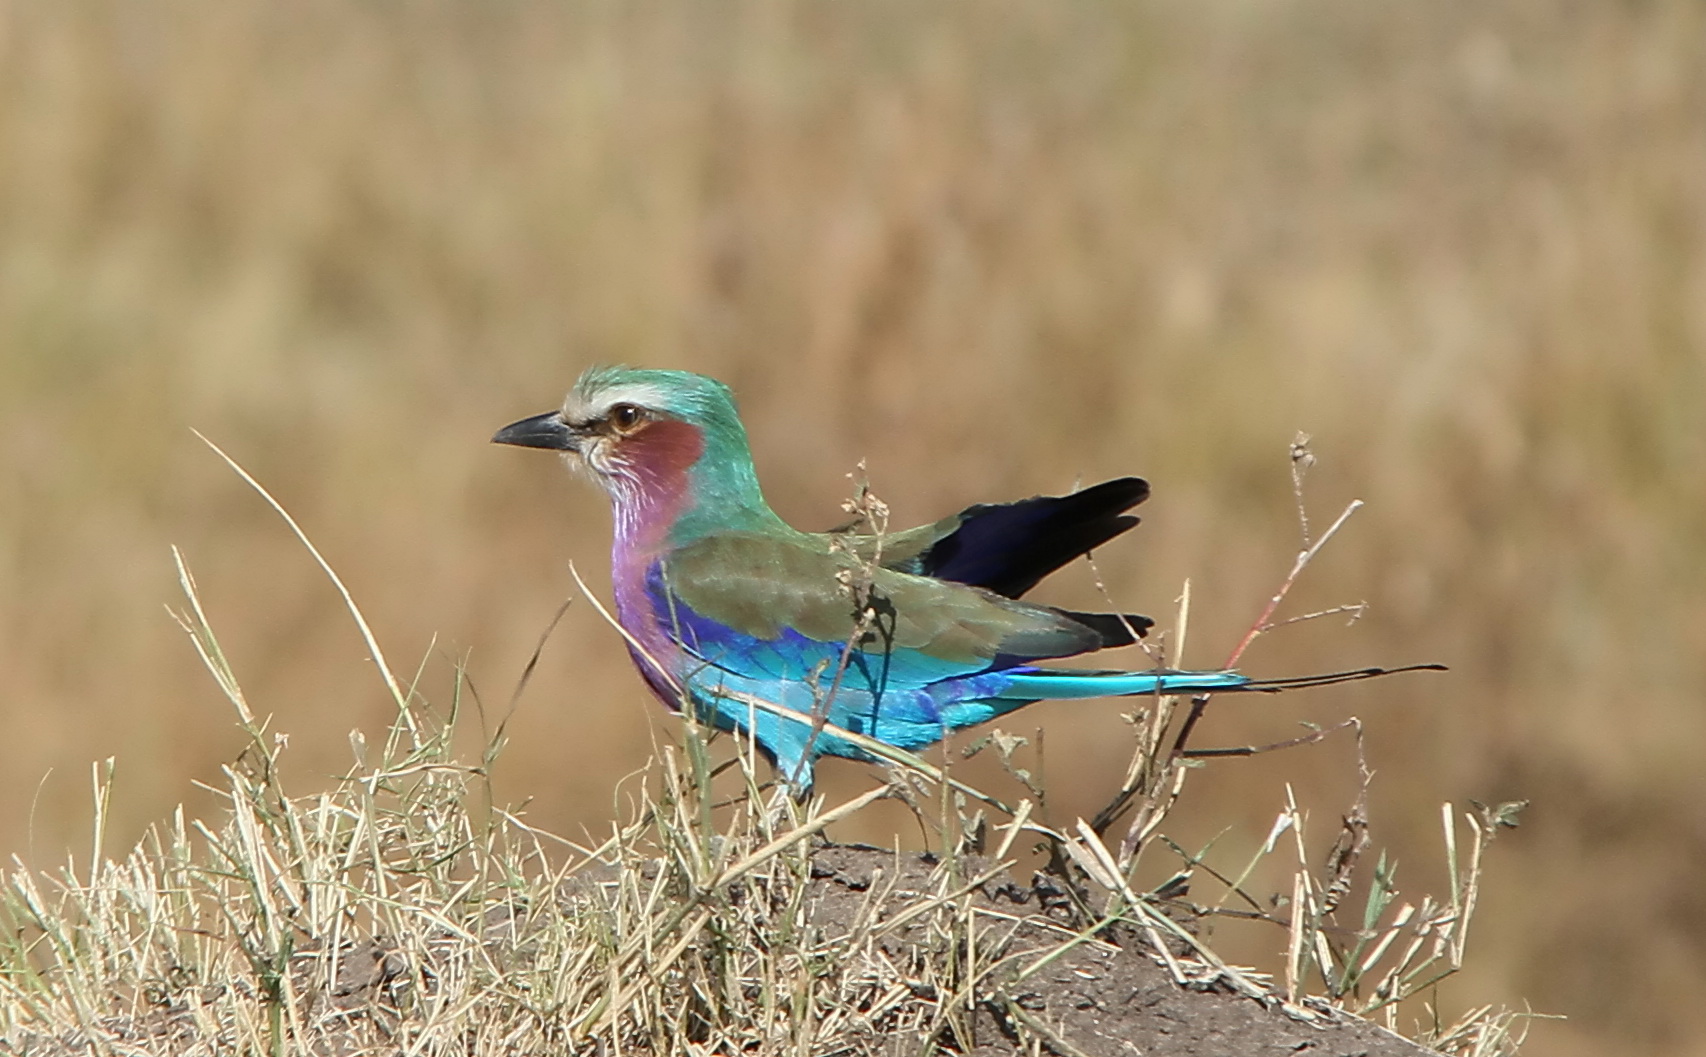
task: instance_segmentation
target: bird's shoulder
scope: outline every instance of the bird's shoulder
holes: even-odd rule
[[[914,574],[922,574],[925,558],[932,549],[955,533],[963,524],[967,513],[962,512],[913,528],[882,535],[864,534],[841,530],[816,535],[827,546],[835,546],[850,552],[863,562],[874,562],[887,569]]]

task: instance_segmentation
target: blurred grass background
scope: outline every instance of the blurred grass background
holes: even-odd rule
[[[1131,472],[1155,483],[1143,527],[1100,560],[1115,597],[1166,620],[1186,576],[1196,592],[1187,662],[1217,664],[1278,582],[1297,547],[1285,445],[1301,427],[1322,457],[1309,490],[1318,527],[1354,496],[1370,502],[1306,577],[1288,613],[1368,599],[1367,620],[1296,627],[1258,642],[1245,666],[1264,675],[1428,659],[1454,671],[1212,708],[1201,744],[1270,740],[1354,712],[1368,721],[1377,839],[1396,849],[1407,893],[1441,892],[1438,801],[1533,799],[1524,827],[1498,844],[1467,971],[1447,1000],[1523,1002],[1572,1019],[1536,1029],[1535,1053],[1706,1054],[1706,737],[1706,11],[1698,2],[1107,3],[230,3],[0,2],[0,798],[0,847],[45,865],[87,842],[89,761],[119,756],[114,850],[195,790],[242,741],[163,603],[177,602],[168,544],[183,546],[246,688],[311,774],[343,770],[350,728],[381,729],[388,702],[330,588],[270,512],[189,433],[202,429],[276,491],[345,576],[401,669],[434,648],[425,690],[443,701],[458,656],[496,717],[553,609],[572,592],[568,558],[600,583],[608,529],[604,500],[547,459],[486,444],[497,425],[553,406],[584,364],[612,360],[704,370],[737,386],[774,506],[804,528],[834,524],[857,458],[903,522]],[[512,723],[498,786],[547,826],[604,830],[616,782],[673,732],[632,674],[614,633],[581,604],[567,615]],[[1314,803],[1323,835],[1353,788],[1348,744],[1209,766],[1189,787],[1182,823],[1242,856],[1266,831],[1290,780]],[[1119,704],[1029,709],[1010,729],[1043,728],[1055,820],[1095,810],[1127,758]],[[1082,567],[1043,589],[1049,601],[1095,602]],[[845,836],[917,838],[899,813]],[[831,796],[869,781],[860,766],[827,766]]]

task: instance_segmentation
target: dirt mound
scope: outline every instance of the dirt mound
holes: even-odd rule
[[[1107,930],[1098,940],[1074,945],[1019,981],[1020,968],[994,973],[980,990],[975,1014],[967,1020],[968,1038],[945,1040],[945,1048],[992,1056],[1033,1052],[1031,1038],[1060,1054],[1161,1057],[1205,1057],[1209,1055],[1308,1054],[1314,1057],[1419,1057],[1434,1053],[1373,1024],[1334,1011],[1306,1011],[1307,1020],[1287,1011],[1277,996],[1265,1002],[1246,997],[1221,984],[1190,988],[1177,985],[1150,942],[1130,931]],[[850,930],[863,915],[900,916],[935,889],[938,864],[932,858],[858,846],[832,845],[816,849],[812,859],[811,920],[828,934]],[[1012,921],[1006,933],[994,935],[988,956],[1006,956],[1032,949],[1037,960],[1061,947],[1072,913],[1068,900],[1048,880],[1040,878],[1026,887],[1009,880],[972,888],[965,896],[992,918]],[[886,952],[902,962],[929,956],[932,943],[924,923],[900,927]],[[1176,960],[1188,956],[1183,949],[1171,952]]]
[[[642,1005],[674,1004],[682,1012],[683,1034],[664,1037],[631,1018],[588,1034],[551,1028],[501,1048],[506,1055],[613,1052],[672,1052],[685,1039],[700,1053],[795,1053],[808,1046],[815,1055],[939,1054],[1185,1057],[1304,1053],[1314,1057],[1424,1057],[1432,1052],[1367,1022],[1324,1008],[1299,1008],[1230,984],[1227,974],[1196,959],[1185,941],[1163,952],[1151,937],[1120,925],[1086,932],[1078,903],[1044,875],[1022,885],[987,861],[967,856],[949,865],[931,856],[860,846],[820,844],[766,875],[754,874],[721,890],[731,910],[722,922],[749,920],[762,926],[742,940],[715,924],[681,940],[675,958],[647,956],[625,982],[648,991]],[[315,1057],[380,1052],[491,1054],[494,1036],[472,1029],[428,1042],[422,1026],[438,1008],[493,999],[492,1022],[508,1024],[545,1011],[527,1001],[539,995],[538,963],[563,922],[598,919],[639,886],[668,886],[668,866],[656,859],[646,865],[584,869],[543,900],[489,904],[468,931],[441,930],[412,945],[392,939],[303,937],[270,997],[260,980],[162,980],[152,985],[143,1013],[89,1018],[80,1029],[49,1033],[23,1031],[0,1043],[40,1057],[71,1057],[116,1052],[144,1055],[214,1055],[271,1035],[273,1052]],[[816,1012],[764,1035],[747,1035],[735,1049],[706,988],[723,988],[729,1007],[810,1008]],[[472,955],[491,964],[496,974],[475,991],[457,989],[456,964]],[[582,1021],[585,1004],[572,1002],[548,1012],[557,1025]],[[737,965],[741,944],[756,960]],[[1175,966],[1194,983],[1176,983]]]

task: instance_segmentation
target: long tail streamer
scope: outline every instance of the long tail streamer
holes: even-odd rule
[[[1374,667],[1329,673],[1252,681],[1231,689],[1239,691],[1251,691],[1275,693],[1290,690],[1332,685],[1414,671],[1447,671],[1447,665],[1429,663],[1390,668]]]

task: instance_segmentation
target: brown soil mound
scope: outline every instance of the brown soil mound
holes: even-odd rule
[[[946,1040],[946,1047],[988,1057],[1034,1052],[1032,1039],[1058,1054],[1118,1057],[1208,1057],[1212,1055],[1306,1054],[1310,1057],[1424,1057],[1433,1052],[1373,1024],[1341,1013],[1309,1011],[1307,1020],[1286,1011],[1277,996],[1266,1002],[1245,997],[1220,984],[1191,989],[1177,985],[1151,945],[1137,935],[1114,933],[1108,943],[1078,944],[1018,985],[993,977],[968,1026],[971,1038]],[[932,888],[933,860],[867,847],[833,845],[819,848],[813,857],[812,921],[829,932],[849,929],[874,891],[888,896],[876,913],[897,915]],[[1005,953],[1032,947],[1040,953],[1060,945],[1063,934],[1045,926],[1049,918],[1065,922],[1071,915],[1065,900],[1045,879],[1026,887],[1012,882],[985,886],[967,895],[984,909],[1017,918]],[[895,947],[927,943],[922,924],[900,929]],[[889,951],[904,959],[906,950]],[[887,1052],[875,1044],[870,1052]]]
[[[882,937],[855,956],[883,961],[902,996],[836,1039],[835,1054],[972,1054],[990,1057],[1052,1053],[1066,1057],[1206,1057],[1213,1055],[1307,1054],[1311,1057],[1425,1057],[1432,1052],[1379,1027],[1333,1010],[1290,1008],[1276,996],[1249,997],[1205,972],[1205,984],[1179,986],[1153,945],[1136,932],[1111,929],[1083,940],[1071,899],[1041,875],[1027,887],[1007,877],[966,889],[957,897],[985,923],[972,950],[945,956],[973,966],[970,1004],[928,982],[941,977],[945,941],[940,922],[943,865],[929,856],[833,843],[814,848],[804,880],[804,921],[827,950],[855,950],[846,940],[857,933]],[[299,946],[293,982],[302,1003],[334,1026],[304,1045],[287,1044],[284,1052],[335,1055],[374,1053],[375,1039],[406,1040],[406,1009],[431,996],[430,974],[410,973],[407,958],[381,939],[342,943],[335,987],[316,982],[314,966],[329,953],[321,942]],[[100,1018],[86,1031],[55,1036],[25,1032],[1,1043],[41,1057],[72,1057],[111,1052],[145,1055],[197,1055],[229,1052],[230,1038],[195,1015],[195,1003],[163,995],[149,1016]],[[562,890],[561,914],[593,913],[617,877],[584,872]],[[947,1029],[921,1036],[917,1024],[957,1003]],[[511,912],[495,907],[487,916],[492,937],[506,931]],[[967,857],[956,874],[969,883],[990,864]],[[585,1053],[609,1053],[605,1041],[588,1040]],[[622,1049],[649,1052],[644,1039],[630,1039]],[[1184,945],[1169,952],[1176,963],[1189,961]],[[486,1057],[481,1044],[470,1039],[469,1057]],[[552,1053],[576,1053],[574,1043]]]

